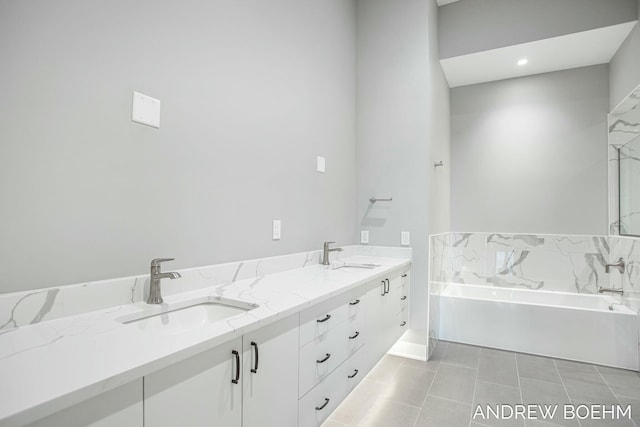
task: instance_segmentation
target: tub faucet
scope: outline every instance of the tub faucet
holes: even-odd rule
[[[605,268],[605,272],[608,273],[610,272],[610,268],[613,267],[613,268],[617,268],[620,272],[622,275],[625,271],[625,263],[623,259],[624,258],[619,258],[617,263],[613,264],[606,264]]]
[[[162,273],[160,270],[160,264],[164,262],[173,261],[175,258],[158,258],[151,261],[150,276],[150,289],[149,296],[147,300],[147,304],[159,304],[164,303],[161,294],[161,288],[160,283],[162,278],[176,279],[182,276],[176,272],[168,272]]]
[[[321,264],[326,266],[330,265],[329,258],[329,253],[332,252],[339,252],[344,250],[341,248],[329,248],[329,244],[330,245],[336,242],[324,242],[323,249],[323,258]]]
[[[606,288],[600,287],[598,291],[600,293],[613,293],[621,295],[625,294],[622,288],[615,289],[617,288]]]
[[[611,303],[608,308],[610,311],[614,311],[615,309],[615,307],[616,305],[623,306],[625,305],[623,303]]]

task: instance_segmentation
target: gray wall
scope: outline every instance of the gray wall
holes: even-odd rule
[[[452,132],[452,229],[461,231],[554,234],[607,234],[607,150],[608,68],[606,64],[583,68],[456,88],[451,90]]]
[[[638,12],[636,0],[463,0],[439,7],[439,38],[441,58],[446,58],[579,32],[635,20]]]
[[[640,84],[640,24],[636,24],[633,30],[616,53],[610,63],[610,111],[616,106]],[[638,18],[640,21],[640,0],[638,0]]]
[[[26,2],[0,0],[0,158],[4,161],[0,173],[0,258],[4,267],[0,282],[0,293],[144,273],[152,257],[176,256],[177,261],[166,268],[179,268],[321,248],[324,239],[353,244],[355,208],[355,5],[353,1],[250,0],[124,1],[37,0]],[[161,129],[155,129],[130,122],[133,89],[162,100]],[[271,219],[281,218],[283,238],[278,242],[271,241]],[[316,155],[327,157],[327,174],[315,173]]]
[[[436,234],[451,231],[451,192],[450,123],[450,89],[439,62],[436,57],[431,56],[430,69],[430,89],[428,117],[429,121],[429,130],[430,162],[425,165],[430,175],[428,196],[429,200],[429,234]],[[435,162],[443,162],[442,166],[434,167]],[[429,39],[437,44],[437,40],[435,36]],[[437,52],[437,46],[435,46],[430,52]]]
[[[411,311],[409,340],[426,342],[428,325],[427,284],[428,239],[430,216],[430,180],[433,174],[431,145],[435,136],[440,136],[439,146],[448,145],[448,121],[439,119],[449,113],[442,108],[448,106],[448,90],[439,65],[437,47],[437,7],[434,0],[357,0],[357,148],[356,152],[357,188],[357,236],[360,230],[370,230],[370,244],[399,246],[401,231],[411,231],[411,245],[414,251],[414,263],[412,268]],[[373,197],[394,197],[392,202],[369,205],[368,198]]]

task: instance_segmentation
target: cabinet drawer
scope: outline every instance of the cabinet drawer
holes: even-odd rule
[[[394,327],[402,329],[402,334],[408,327],[408,316],[409,312],[408,308],[404,310],[403,310],[396,314]]]
[[[348,310],[346,305],[343,304],[332,309],[328,309],[324,306],[325,310],[317,310],[312,308],[313,312],[305,314],[306,312],[301,315],[300,338],[299,342],[301,347],[324,335],[341,323],[345,322],[347,319]],[[303,323],[303,316],[312,318]]]
[[[409,284],[410,282],[410,271],[408,270],[402,273],[401,274],[401,283],[404,284]]]
[[[348,344],[347,345],[349,331],[348,322],[342,322],[333,329],[312,341],[308,343],[300,349],[299,360],[299,396],[303,396],[316,384],[322,379],[326,377],[338,366],[344,361],[347,356]]]
[[[408,309],[409,305],[409,296],[408,292],[402,292],[403,288],[402,287],[396,292],[391,295],[392,301],[392,311],[394,314],[401,311]]]
[[[348,332],[347,343],[347,353],[350,355],[359,349],[365,344],[366,328],[366,320],[364,315],[352,319],[354,320],[347,323]]]
[[[365,352],[366,354],[366,346],[361,348],[352,355],[344,362],[347,387],[347,393],[351,392],[367,374],[366,359]]]
[[[358,316],[360,312],[364,313],[364,301],[365,287],[364,285],[303,311],[300,315],[300,336],[299,343],[301,347],[326,333],[350,317]],[[349,303],[355,303],[357,299],[361,302],[352,305]]]
[[[366,304],[366,294],[363,293],[356,298],[348,302],[347,307],[347,317],[350,322],[358,321],[358,319],[365,316]]]
[[[299,420],[298,427],[319,427],[338,406],[347,394],[347,383],[345,380],[345,369],[344,364],[321,382],[308,393],[300,399],[298,404],[299,414]]]

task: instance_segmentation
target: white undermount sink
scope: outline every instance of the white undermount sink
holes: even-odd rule
[[[141,311],[117,318],[118,322],[143,330],[177,333],[193,329],[220,321],[248,311],[257,308],[257,304],[217,297],[202,297],[181,302],[170,304],[160,304]]]
[[[377,264],[371,264],[367,263],[361,264],[349,263],[351,264],[346,264],[338,266],[332,268],[332,270],[351,271],[359,271],[370,270],[381,266]]]

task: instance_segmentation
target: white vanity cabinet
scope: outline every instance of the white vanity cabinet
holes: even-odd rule
[[[318,427],[357,384],[366,373],[363,355],[366,349],[366,289],[364,285],[303,311],[300,315],[300,352],[299,395],[300,393],[298,427]]]
[[[222,427],[241,427],[242,417],[242,391],[241,366],[242,338],[239,337],[217,347],[144,377],[144,411],[145,427],[174,427],[178,426],[201,427],[216,425]]]
[[[367,342],[368,369],[372,368],[384,355],[406,330],[408,322],[409,293],[410,285],[408,269],[393,273],[386,278],[378,279],[367,284],[367,315],[366,322],[370,338]]]
[[[298,321],[299,317],[297,314],[243,336],[243,368],[242,373],[243,395],[243,427],[272,427],[295,426],[297,422],[298,382],[298,352],[299,342]]]
[[[298,315],[294,315],[250,333],[145,377],[144,382],[145,397],[144,402],[145,427],[174,427],[182,425],[192,427],[218,426],[223,427],[274,427],[295,425],[297,420],[298,336]]]
[[[143,391],[142,378],[130,383],[109,391],[49,416],[37,422],[28,425],[30,427],[120,427],[124,426],[131,427],[143,427]]]

